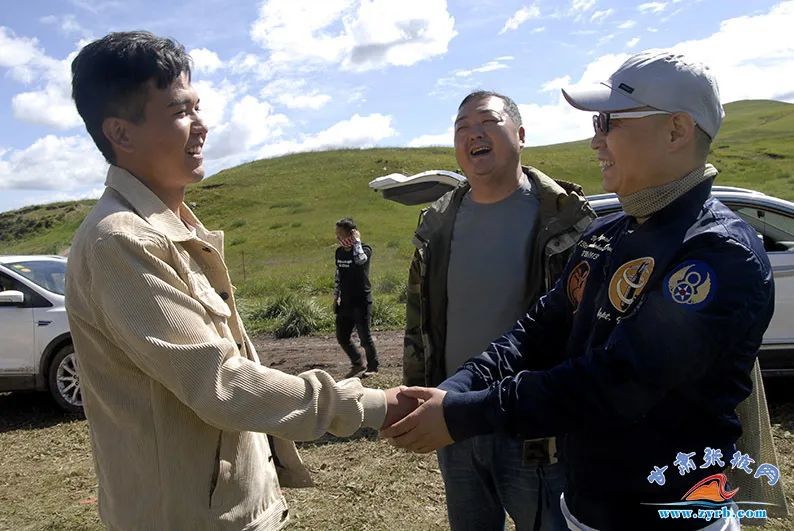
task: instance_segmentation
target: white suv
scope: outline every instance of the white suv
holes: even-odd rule
[[[82,400],[76,361],[64,305],[64,287],[66,259],[58,256],[0,256],[0,392],[32,389],[49,390],[60,407],[72,413],[82,413]]]

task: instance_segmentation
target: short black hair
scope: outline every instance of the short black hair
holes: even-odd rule
[[[118,117],[138,123],[143,121],[148,92],[148,83],[153,80],[158,89],[166,88],[183,73],[191,77],[191,59],[182,45],[171,39],[158,37],[147,31],[113,32],[83,47],[71,64],[72,80],[72,97],[89,133],[100,151],[109,163],[115,163],[115,157],[110,141],[103,135],[102,124],[107,117]]]
[[[358,228],[353,219],[349,217],[346,217],[341,219],[336,222],[336,226],[345,230],[349,233]]]
[[[493,91],[479,90],[472,92],[465,97],[460,104],[458,110],[471,101],[491,97],[495,97],[501,99],[504,103],[505,111],[515,124],[517,128],[522,126],[522,120],[520,112],[517,105],[510,97]]]

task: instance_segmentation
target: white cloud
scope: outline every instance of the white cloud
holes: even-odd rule
[[[26,148],[19,150],[8,150],[0,152],[0,189],[56,190],[61,192],[68,191],[76,191],[87,188],[100,186],[104,182],[107,166],[97,148],[87,136],[76,136],[62,137],[48,135],[37,140]]]
[[[505,23],[503,27],[499,32],[500,35],[506,32],[515,30],[528,20],[540,17],[540,9],[534,4],[529,6],[525,6],[516,11]]]
[[[570,86],[571,78],[568,74],[551,80],[545,83],[541,87],[540,92],[556,92],[565,87]]]
[[[719,31],[703,39],[688,41],[677,44],[672,49],[704,62],[712,69],[720,86],[722,101],[727,102],[743,99],[781,99],[794,102],[794,76],[781,73],[794,72],[794,51],[788,33],[794,24],[794,0],[778,4],[765,14],[738,17],[721,22]],[[525,124],[544,123],[543,130],[535,133],[535,128],[527,127],[528,145],[552,143],[586,137],[592,134],[586,114],[575,110],[562,99],[555,105],[519,105]],[[585,87],[604,81],[630,56],[626,52],[600,56],[586,66],[579,80],[564,88]],[[543,89],[549,89],[566,80],[564,76],[541,85]],[[747,46],[746,42],[754,42],[754,47]],[[552,127],[547,134],[546,126]]]
[[[589,11],[595,4],[597,0],[571,0],[571,10],[575,12],[580,12]]]
[[[540,27],[535,28],[530,32],[533,34],[544,32],[546,28],[542,26]]]
[[[599,38],[597,42],[597,46],[601,46],[606,43],[612,40],[617,35],[613,34],[608,34]]]
[[[456,35],[453,17],[449,14],[445,0],[404,0],[400,2],[389,0],[327,0],[323,2],[308,0],[269,0],[261,6],[259,18],[251,27],[251,38],[270,52],[269,62],[275,67],[304,62],[337,63],[347,70],[363,71],[393,66],[409,66],[432,57],[445,54],[450,40]]]
[[[295,152],[312,151],[340,148],[367,148],[375,145],[382,140],[395,136],[398,132],[392,128],[392,116],[374,113],[364,116],[355,113],[350,119],[341,121],[318,133],[307,135],[300,141],[292,140],[279,142],[267,145],[260,149],[257,156],[267,158]]]
[[[56,83],[49,83],[43,90],[21,93],[14,96],[11,103],[15,118],[26,122],[49,126],[62,130],[68,129],[82,125],[82,121],[69,94],[68,88]]]
[[[618,25],[618,29],[629,29],[635,26],[636,25],[636,21],[632,20],[628,20]]]
[[[439,146],[454,146],[454,127],[450,126],[446,132],[437,134],[429,134],[421,135],[409,141],[407,146],[411,148]]]
[[[455,71],[453,76],[466,78],[478,73],[484,73],[507,68],[509,66],[497,59],[488,62],[480,66],[470,69],[464,69]],[[511,56],[509,60],[513,60]]]
[[[570,13],[574,16],[577,21],[582,19],[586,12],[590,11],[596,4],[596,0],[571,0],[571,4]]]
[[[283,95],[276,99],[280,103],[291,109],[301,109],[316,110],[321,108],[331,101],[331,96],[315,92],[310,94],[296,95]]]
[[[764,14],[743,16],[723,21],[718,32],[706,38],[679,43],[672,48],[702,61],[712,69],[719,83],[722,101],[727,102],[743,99],[784,99],[794,102],[794,77],[789,73],[794,72],[794,49],[790,35],[791,29],[794,25],[794,0],[780,3]],[[746,46],[749,41],[754,46]]]
[[[69,35],[76,34],[84,38],[89,37],[91,33],[77,22],[76,16],[71,14],[61,16],[51,15],[43,17],[39,20],[44,24],[56,26],[62,34],[69,36]]]
[[[20,93],[12,97],[11,105],[15,118],[32,123],[51,126],[62,130],[77,126],[82,123],[71,99],[71,82],[70,65],[75,53],[69,55],[65,60],[61,61],[48,57],[39,46],[37,40],[17,36],[8,28],[0,27],[0,67],[8,68],[11,78],[25,85],[37,85],[36,89]]]
[[[198,94],[200,101],[200,113],[203,120],[210,129],[210,135],[212,134],[213,128],[223,123],[228,105],[232,102],[237,95],[239,91],[238,87],[229,81],[224,79],[221,83],[216,84],[208,80],[201,80],[193,81],[192,84]]]
[[[609,9],[596,11],[591,15],[591,22],[598,23],[602,22],[614,13],[614,9],[610,8]]]
[[[457,95],[463,92],[466,92],[477,84],[475,74],[485,73],[508,68],[508,65],[504,62],[513,60],[514,56],[502,56],[477,67],[470,69],[461,69],[454,71],[447,77],[442,77],[437,80],[435,88],[430,93],[431,96],[437,96],[448,97],[453,93]]]
[[[255,54],[249,53],[239,53],[227,62],[231,73],[237,75],[252,74],[261,79],[269,79],[272,75],[272,68],[267,62]]]
[[[8,68],[12,78],[21,83],[29,84],[42,78],[53,72],[59,71],[61,67],[60,62],[46,55],[38,45],[38,40],[22,37],[18,37],[8,28],[0,26],[0,67]]]
[[[392,117],[378,113],[374,113],[364,116],[355,113],[350,119],[338,122],[327,129],[307,138],[303,143],[311,149],[325,149],[341,147],[356,147],[360,148],[371,147],[383,139],[394,136],[398,133],[392,128]]]
[[[637,8],[640,12],[645,13],[651,12],[654,13],[659,13],[665,10],[667,3],[663,2],[648,2],[646,3],[640,4]]]
[[[532,103],[518,105],[522,118],[525,130],[525,145],[530,146],[546,145],[578,139],[586,138],[592,135],[592,122],[588,114],[575,109],[565,102],[561,94],[555,104],[541,105]]]
[[[36,39],[30,39],[22,37],[16,37],[14,33],[8,28],[0,26],[0,66],[10,68],[26,64],[43,55],[37,45],[38,43]]]
[[[280,138],[283,134],[284,129],[290,122],[286,115],[274,113],[271,105],[250,95],[246,95],[233,104],[228,120],[209,131],[205,151],[205,157],[212,159],[220,159],[233,155],[249,152],[265,142]]]
[[[122,9],[126,7],[125,3],[113,0],[104,2],[93,0],[94,1],[84,0],[69,0],[74,6],[85,10],[93,14],[98,14],[104,11],[115,9]]]
[[[626,42],[626,47],[629,48],[634,48],[638,43],[640,39],[637,37],[635,37]]]
[[[574,84],[569,85],[569,88],[575,88],[587,86],[599,83],[607,79],[630,55],[622,52],[616,54],[609,54],[601,56],[587,65],[579,80]]]
[[[331,96],[323,93],[316,89],[306,90],[307,81],[303,79],[280,78],[270,82],[260,91],[260,97],[273,99],[277,102],[291,109],[301,109],[316,110],[324,106],[331,101]]]
[[[194,70],[199,73],[212,73],[223,67],[223,63],[215,52],[205,48],[197,48],[189,51],[189,54],[193,60]]]

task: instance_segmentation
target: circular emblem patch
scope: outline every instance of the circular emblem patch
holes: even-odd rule
[[[590,266],[588,262],[582,261],[573,269],[569,275],[566,288],[568,297],[574,309],[577,309],[582,299],[584,290],[590,271]]]
[[[667,294],[672,301],[693,308],[697,308],[707,303],[713,295],[715,284],[715,274],[711,267],[702,261],[694,260],[685,262],[677,267],[666,277]]]
[[[652,257],[643,257],[625,263],[618,268],[612,277],[609,287],[609,298],[614,308],[621,312],[626,312],[633,302],[638,298],[649,279],[653,270],[655,262]]]

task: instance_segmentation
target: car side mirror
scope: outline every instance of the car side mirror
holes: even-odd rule
[[[8,290],[0,292],[0,305],[10,306],[15,305],[19,305],[24,303],[24,295],[22,292],[14,290]]]

